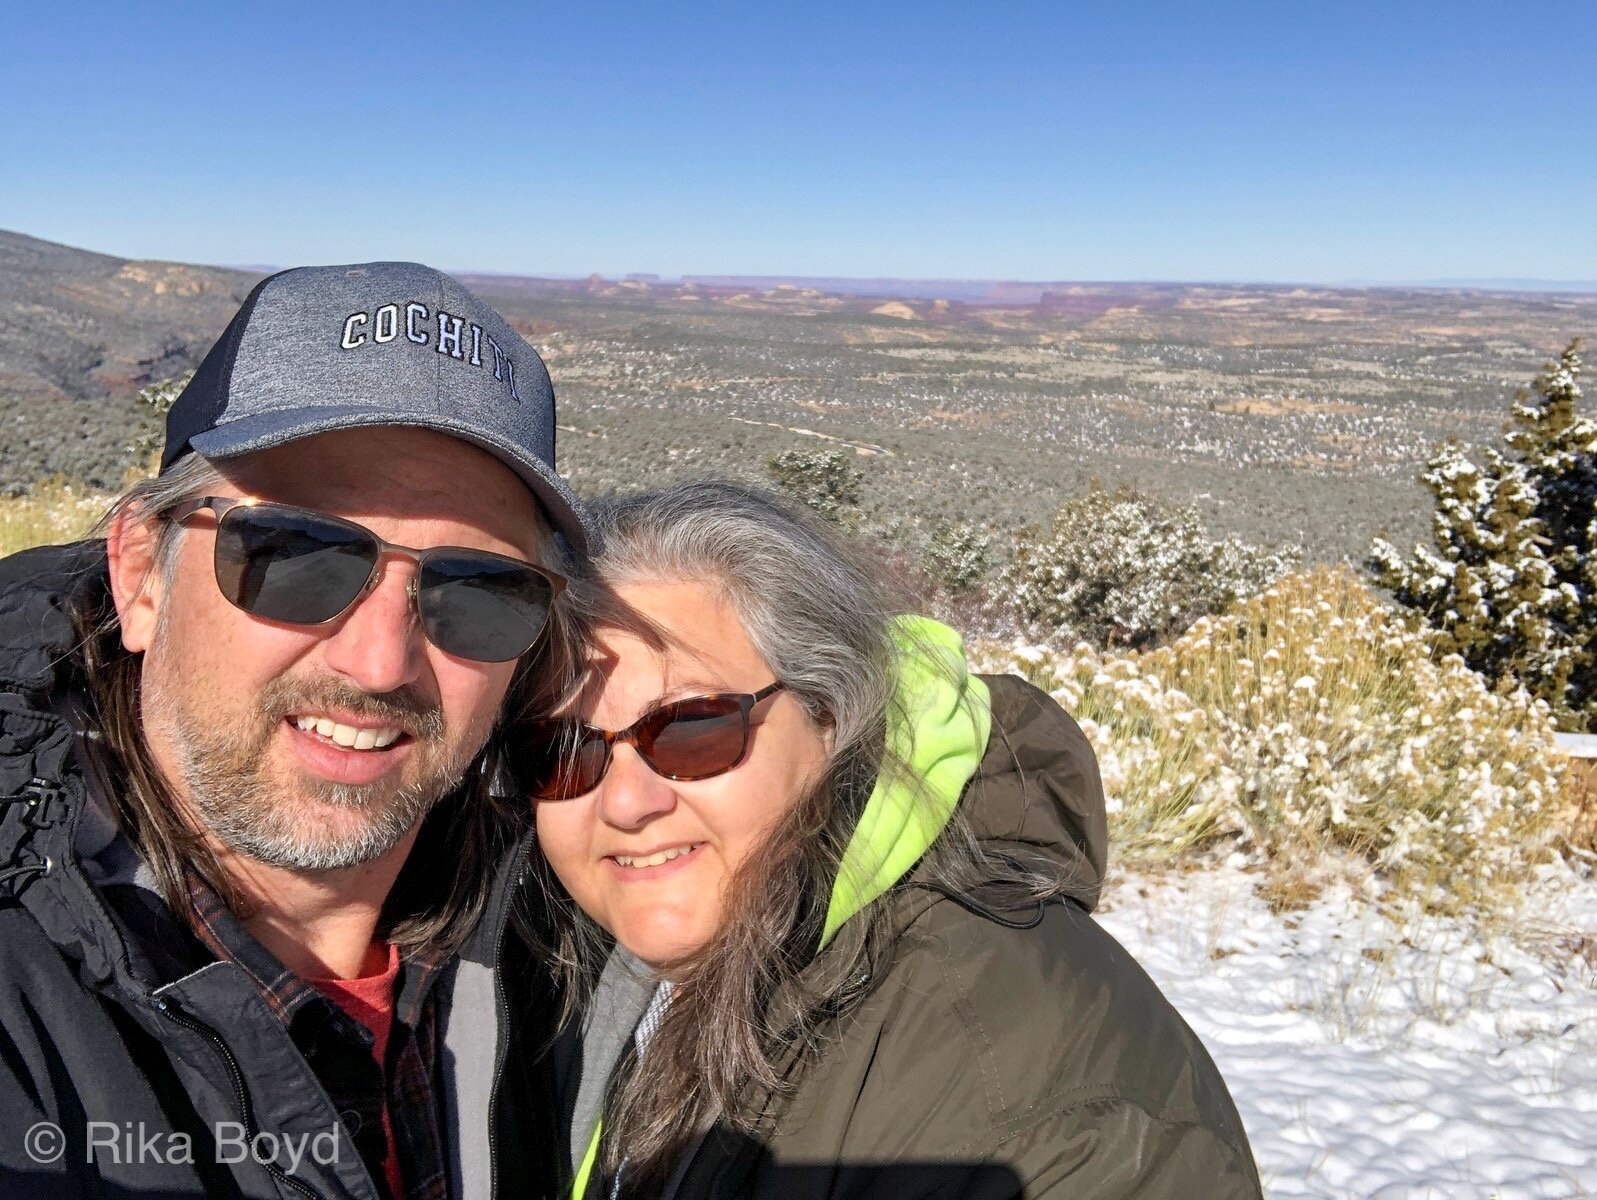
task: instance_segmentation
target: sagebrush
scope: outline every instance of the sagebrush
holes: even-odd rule
[[[1112,839],[1121,860],[1167,860],[1189,849],[1230,845],[1275,872],[1291,874],[1341,853],[1374,865],[1391,886],[1441,910],[1509,903],[1529,870],[1553,845],[1565,767],[1555,748],[1548,706],[1520,690],[1491,689],[1457,654],[1438,654],[1433,633],[1406,622],[1346,567],[1293,574],[1220,618],[1203,618],[1168,647],[1143,653],[1106,653],[1083,643],[1064,653],[1037,646],[980,645],[976,654],[986,669],[1018,670],[1051,694],[1080,722],[1097,752],[1112,815]]]
[[[772,456],[767,462],[767,471],[772,481],[780,491],[829,520],[850,525],[856,519],[862,496],[864,474],[854,463],[854,455],[845,451],[788,450]]]
[[[134,400],[139,423],[138,431],[129,443],[127,449],[130,458],[135,465],[150,462],[162,451],[165,438],[165,420],[175,401],[192,379],[194,372],[190,371],[176,377],[147,385],[136,394]]]
[[[941,521],[933,529],[920,555],[918,565],[936,587],[952,595],[961,596],[973,592],[987,581],[994,563],[995,554],[992,537],[984,530],[968,522]]]

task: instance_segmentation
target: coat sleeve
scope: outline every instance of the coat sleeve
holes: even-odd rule
[[[71,1197],[91,1195],[87,1182],[79,1172],[84,1153],[84,1139],[67,1135],[65,1123],[15,1090],[17,1081],[6,1065],[0,1065],[0,1089],[5,1090],[0,1102],[0,1179],[6,1200],[67,1200]]]
[[[1141,1200],[1262,1200],[1263,1191],[1248,1147],[1230,1144],[1210,1126],[1157,1119],[1135,1104],[1124,1100],[1103,1100],[1057,1113],[999,1147],[994,1157],[1014,1170],[1025,1200]]]
[[[929,911],[901,948],[896,985],[884,991],[876,1036],[834,1062],[833,1105],[859,1097],[827,1146],[812,1138],[803,1155],[852,1165],[827,1200],[881,1200],[900,1195],[997,1200],[1259,1200],[1262,1194],[1243,1125],[1218,1071],[1203,1045],[1126,951],[1086,913],[1071,903],[1050,905],[1035,927],[1003,927],[946,902]],[[806,1116],[821,1122],[819,1104]]]
[[[757,1188],[719,1193],[796,1200],[1192,1200],[1264,1200],[1256,1169],[1247,1148],[1231,1145],[1206,1126],[1159,1121],[1128,1101],[1104,1101],[1054,1114],[976,1160],[763,1166]]]
[[[59,1063],[37,999],[14,985],[18,972],[9,952],[20,942],[31,939],[31,920],[13,906],[0,904],[0,970],[11,982],[0,997],[0,1194],[7,1200],[54,1200],[91,1194],[85,1171],[86,1150],[84,1114],[61,1096]]]

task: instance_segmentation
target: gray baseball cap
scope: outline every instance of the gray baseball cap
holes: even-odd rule
[[[379,262],[368,264],[295,268],[270,276],[257,285],[168,412],[162,471],[190,448],[208,458],[225,458],[281,445],[313,434],[366,426],[415,426],[450,434],[492,453],[518,473],[547,511],[556,531],[578,551],[590,548],[590,525],[581,503],[555,470],[555,411],[552,384],[541,358],[501,316],[448,275],[415,263]]]

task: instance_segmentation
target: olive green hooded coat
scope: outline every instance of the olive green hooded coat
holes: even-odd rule
[[[860,933],[854,918],[867,904],[882,904],[897,937],[874,969],[869,996],[842,1016],[822,1052],[786,1063],[787,1094],[749,1097],[746,1111],[764,1114],[754,1137],[715,1127],[691,1151],[672,1184],[670,1200],[897,1200],[901,1197],[1026,1197],[1032,1200],[1224,1200],[1262,1196],[1244,1129],[1222,1079],[1201,1043],[1132,958],[1091,916],[1105,869],[1107,838],[1104,802],[1094,755],[1079,727],[1046,695],[1016,677],[966,677],[956,686],[927,678],[908,758],[933,784],[915,800],[873,794],[845,860],[823,948],[800,981],[806,988],[835,986],[836,949]],[[1062,866],[1074,881],[1067,897],[1043,905],[994,893],[954,894],[920,860],[947,818],[935,816],[939,794],[956,803],[988,851]],[[951,662],[963,660],[951,631],[941,630]]]

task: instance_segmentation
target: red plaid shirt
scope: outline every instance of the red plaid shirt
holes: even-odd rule
[[[385,1064],[380,1068],[372,1055],[373,1034],[283,964],[251,935],[214,892],[196,879],[189,883],[196,935],[217,957],[237,964],[251,979],[327,1091],[380,1194],[388,1195],[383,1166],[388,1147],[382,1117],[386,1103],[405,1194],[389,1200],[445,1200],[447,1191],[436,1068],[438,1058],[436,1012],[433,983],[445,959],[408,959],[401,964]]]

